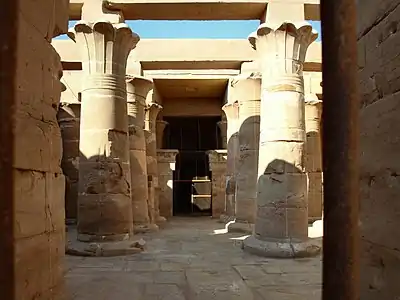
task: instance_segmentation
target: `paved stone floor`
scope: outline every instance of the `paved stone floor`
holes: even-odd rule
[[[240,247],[241,234],[224,233],[224,225],[208,218],[173,218],[160,232],[142,235],[147,242],[146,251],[142,253],[123,257],[81,257],[67,256],[67,269],[66,280],[70,298],[76,300],[210,300],[214,299],[223,300],[296,300],[305,299],[310,300],[321,299],[321,281],[322,261],[321,257],[294,260],[270,259],[254,256],[243,252]]]

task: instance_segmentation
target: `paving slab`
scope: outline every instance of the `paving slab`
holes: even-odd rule
[[[172,300],[291,300],[307,299],[312,300],[321,299],[322,265],[321,257],[298,259],[273,259],[252,255],[241,250],[242,233],[220,233],[224,225],[209,218],[172,218],[161,231],[136,236],[146,241],[146,248],[144,252],[131,255],[115,257],[81,257],[67,256],[66,271],[67,292],[73,300],[109,299]]]

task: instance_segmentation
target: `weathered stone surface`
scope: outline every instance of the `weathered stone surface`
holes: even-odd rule
[[[8,87],[15,90],[14,139],[15,150],[13,179],[14,187],[14,239],[15,245],[14,262],[15,274],[14,279],[15,299],[61,299],[63,286],[64,236],[65,232],[64,217],[64,198],[65,180],[60,167],[62,152],[61,135],[56,116],[60,99],[61,89],[60,79],[62,72],[60,58],[49,42],[53,36],[66,31],[68,16],[67,7],[69,1],[47,1],[39,6],[28,1],[21,1],[18,6],[18,27],[15,36],[18,44],[16,74],[8,74],[15,77],[16,87]]]
[[[153,220],[158,224],[164,223],[166,219],[160,215],[159,204],[160,187],[159,182],[158,174],[157,155],[157,147],[156,122],[158,114],[163,107],[152,100],[148,103],[145,109],[145,128],[146,150],[147,171],[152,181],[152,185],[154,189],[149,195],[150,199],[149,202],[152,202],[153,211],[150,211],[151,219]],[[152,92],[154,94],[154,86]]]
[[[65,103],[61,104],[57,116],[58,122],[60,127],[63,144],[63,155],[61,164],[62,170],[66,178],[65,202],[66,218],[69,219],[77,219],[78,178],[79,180],[79,148],[80,126],[80,103],[69,104]]]
[[[237,167],[235,213],[236,218],[235,223],[230,225],[228,229],[233,231],[240,230],[245,230],[249,233],[252,233],[254,225],[256,212],[257,183],[258,175],[257,177],[259,150],[260,122],[261,82],[259,78],[246,78],[239,79],[233,83],[233,85],[238,94],[239,100],[239,157]]]
[[[226,182],[226,168],[227,150],[213,150],[207,152],[209,159],[209,167],[212,174],[212,216],[215,218],[219,218],[223,213],[225,209],[225,196],[226,188],[225,190]]]
[[[228,103],[224,105],[222,109],[225,114],[227,124],[226,125],[227,154],[226,171],[225,204],[225,214],[229,216],[233,216],[235,207],[236,175],[236,167],[239,154],[239,142],[238,138],[239,124],[239,104],[237,101],[233,103]]]
[[[258,53],[262,76],[262,90],[260,114],[260,136],[258,166],[257,203],[257,215],[253,235],[245,239],[243,245],[244,250],[260,255],[275,257],[291,257],[315,255],[319,253],[321,247],[308,240],[307,178],[304,163],[306,135],[305,117],[304,85],[302,67],[308,47],[317,37],[317,33],[312,30],[311,25],[304,23],[295,24],[286,22],[278,23],[266,22],[258,28],[249,38],[251,45]],[[296,31],[296,34],[288,34],[288,31]]]
[[[157,224],[151,224],[151,221],[149,208],[148,175],[146,151],[146,142],[144,130],[145,120],[145,113],[146,99],[153,86],[152,81],[141,77],[133,77],[127,76],[127,106],[129,129],[129,138],[131,181],[131,188],[132,210],[134,229],[135,232],[145,232],[158,229]]]
[[[389,299],[398,297],[400,293],[399,285],[394,279],[400,267],[400,250],[399,219],[400,203],[398,199],[400,188],[399,179],[400,165],[397,157],[400,150],[399,127],[398,117],[400,109],[399,103],[400,95],[398,91],[400,86],[399,75],[400,70],[399,57],[399,25],[400,7],[398,1],[386,0],[376,5],[371,1],[359,2],[357,8],[358,12],[358,57],[361,101],[360,122],[360,204],[361,254],[361,299],[369,300],[381,298]]]
[[[218,122],[217,123],[218,127],[219,127],[221,139],[221,143],[222,143],[220,147],[222,149],[227,149],[227,142],[228,144],[227,135],[227,123],[226,119]]]
[[[97,259],[89,257],[79,260],[71,256],[67,256],[68,272],[66,276],[68,289],[78,300],[107,296],[117,300],[129,297],[148,300],[165,299],[171,300],[184,299],[189,300],[224,299],[262,300],[311,299],[321,299],[321,275],[322,265],[321,258],[284,260],[278,259],[267,259],[243,253],[235,240],[244,234],[209,234],[218,229],[216,223],[208,218],[172,218],[164,230],[143,236],[147,240],[145,252],[122,258],[117,257]],[[104,291],[100,295],[99,290]]]
[[[160,215],[166,218],[172,217],[173,213],[173,172],[175,169],[176,155],[180,152],[177,150],[162,150],[158,149],[157,152],[157,159],[159,182],[160,191],[159,198],[159,205]]]
[[[168,124],[168,122],[161,120],[157,120],[156,123],[156,139],[157,149],[162,149],[163,147],[164,131],[166,127]]]
[[[305,159],[305,167],[308,177],[308,213],[309,223],[322,218],[323,205],[322,204],[323,200],[322,177],[322,154],[321,131],[322,103],[315,94],[309,94],[305,96],[305,114],[306,136]]]
[[[90,1],[84,4],[83,14],[90,18],[89,22],[84,20],[77,23],[68,35],[75,40],[82,54],[82,68],[85,75],[82,85],[80,135],[80,143],[78,217],[78,239],[84,241],[123,240],[129,238],[133,231],[132,206],[130,184],[131,186],[127,106],[127,95],[125,78],[126,74],[126,65],[128,54],[138,43],[139,37],[131,31],[127,25],[122,23],[113,24],[105,20],[120,13],[103,10],[103,1]]]

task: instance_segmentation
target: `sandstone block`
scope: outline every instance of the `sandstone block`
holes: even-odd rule
[[[92,234],[108,236],[119,234],[130,234],[132,231],[132,221],[131,200],[130,195],[116,194],[80,194],[78,200],[78,214],[82,214],[86,218],[79,218],[78,223],[78,229],[80,234],[86,234],[90,235]]]
[[[123,162],[129,162],[129,155],[128,151],[129,147],[128,142],[129,142],[127,133],[117,131],[113,130],[85,130],[87,129],[81,131],[80,141],[79,145],[79,149],[82,155],[86,157],[86,159],[91,160],[95,159],[98,160],[104,160],[117,159]]]
[[[120,194],[128,196],[130,195],[130,167],[129,163],[111,162],[80,162],[79,172],[80,180],[80,184],[79,189],[80,193],[91,194],[95,195],[109,193],[110,195],[115,194]]]
[[[323,192],[322,179],[323,175],[320,171],[316,173],[307,173],[308,181],[308,212],[309,220],[316,220],[322,218],[323,204]]]
[[[299,173],[304,170],[304,166],[305,142],[292,142],[278,141],[276,142],[268,142],[260,144],[259,164],[259,168],[258,173],[261,174],[284,173]],[[260,168],[263,166],[263,169]]]
[[[271,174],[269,175],[264,175],[259,177],[258,184],[258,207],[269,206],[289,208],[307,208],[308,204],[306,195],[307,191],[307,174]]]
[[[36,27],[26,21],[25,17],[21,18],[19,25],[20,29],[18,32],[18,42],[20,46],[17,53],[18,59],[17,63],[16,76],[18,84],[17,89],[17,96],[16,108],[17,112],[22,112],[36,119],[50,122],[57,123],[56,115],[60,98],[61,90],[61,85],[59,79],[61,75],[62,68],[59,55],[52,46],[43,39]],[[23,4],[20,9],[25,9],[27,5]],[[28,0],[23,3],[28,3]],[[40,71],[40,76],[37,75]]]
[[[56,123],[52,124],[34,119],[22,114],[16,114],[15,130],[14,133],[16,138],[15,143],[15,150],[16,148],[14,163],[14,167],[21,169],[41,171],[45,172],[60,173],[60,166],[62,154],[62,146],[60,129]]]

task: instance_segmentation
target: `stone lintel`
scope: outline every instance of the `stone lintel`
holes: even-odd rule
[[[267,6],[272,1],[262,0],[252,0],[248,1],[242,0],[222,0],[224,1],[214,0],[201,1],[195,0],[110,0],[108,8],[114,8],[122,11],[127,20],[145,19],[150,20],[248,20],[264,19]],[[319,0],[291,0],[290,3],[302,4],[302,10],[306,19],[311,20],[320,20],[319,9]],[[70,0],[70,20],[77,20],[81,19],[81,8],[84,0]],[[286,0],[277,0],[272,3],[282,3],[287,4]]]

